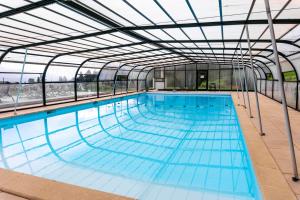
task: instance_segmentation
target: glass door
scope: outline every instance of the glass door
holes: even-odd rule
[[[196,78],[197,84],[196,89],[199,90],[208,90],[208,70],[197,70],[197,80]]]

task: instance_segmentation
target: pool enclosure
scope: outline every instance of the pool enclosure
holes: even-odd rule
[[[299,89],[300,59],[300,0],[218,0],[210,1],[188,0],[85,0],[12,0],[0,2],[0,111],[11,111],[15,109],[50,105],[54,104],[155,89],[162,90],[242,91],[246,93],[255,91],[282,103],[287,122],[287,132],[290,132],[286,105],[300,111]]]
[[[18,106],[39,105],[46,105],[63,101],[71,101],[94,97],[152,89],[156,86],[163,89],[200,90],[234,90],[241,87],[239,76],[245,89],[243,66],[245,69],[249,90],[253,90],[250,56],[245,27],[249,27],[249,36],[258,91],[262,94],[281,102],[279,87],[264,1],[215,1],[203,6],[199,1],[176,1],[176,5],[172,5],[172,1],[73,1],[55,0],[27,1],[3,1],[1,5],[1,49],[0,66],[1,86],[0,107],[5,109],[13,107],[18,96]],[[284,87],[286,92],[288,105],[299,110],[299,86],[298,82],[299,64],[299,1],[279,1],[270,1],[279,57],[284,79]]]

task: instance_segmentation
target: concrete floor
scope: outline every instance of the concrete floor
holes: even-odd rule
[[[274,199],[290,199],[293,197],[285,198],[278,198],[277,193],[282,193],[281,189],[282,189],[280,182],[286,181],[296,197],[296,199],[300,200],[300,181],[294,183],[291,179],[292,175],[292,168],[287,136],[285,132],[285,127],[283,115],[282,108],[281,104],[269,98],[259,94],[259,98],[262,118],[263,130],[266,135],[260,137],[275,162],[276,166],[268,165],[269,168],[264,169],[266,170],[272,171],[272,168],[278,168],[280,172],[283,175],[284,179],[283,181],[281,176],[275,176],[275,174],[270,173],[269,177],[265,177],[264,181],[275,182],[271,185],[277,184],[279,192],[276,192],[272,195]],[[298,166],[298,170],[300,173],[300,112],[289,108],[289,113],[292,129],[294,140],[294,144],[296,152]],[[238,100],[236,91],[232,94],[237,110],[244,115],[239,117],[242,125],[243,121],[250,120],[251,124],[256,127],[255,135],[256,133],[258,136],[258,121],[256,108],[255,97],[254,93],[250,93],[250,99],[252,111],[254,118],[250,119],[248,113],[249,115],[249,109],[245,109],[241,106],[237,106]],[[253,149],[248,150],[260,157],[264,157],[262,149],[259,148]],[[243,98],[240,92],[240,103],[243,104]],[[252,158],[252,160],[255,164],[257,158]],[[246,138],[248,148],[250,148],[248,142]],[[261,175],[266,176],[266,173]]]
[[[250,94],[251,105],[254,118],[250,119],[247,113],[249,109],[245,109],[241,106],[238,106],[237,92],[232,92],[232,95],[243,131],[247,145],[259,184],[265,200],[300,200],[300,181],[294,182],[291,180],[292,170],[287,138],[285,133],[285,129],[282,111],[281,104],[270,99],[262,95],[259,95],[263,125],[265,136],[259,136],[257,122],[255,102],[255,97],[253,93]],[[4,192],[0,192],[0,200],[25,200],[18,196],[27,196],[25,195],[13,196],[12,193],[17,194],[30,193],[30,197],[37,195],[40,197],[53,197],[53,192],[61,188],[67,192],[62,196],[77,195],[76,199],[80,199],[79,197],[82,191],[87,192],[87,194],[95,195],[99,198],[99,193],[69,186],[65,189],[65,184],[50,181],[27,175],[21,175],[13,172],[6,172],[1,168],[0,181],[0,190],[5,191],[9,191],[10,194]],[[298,169],[300,172],[300,112],[290,109],[289,111],[294,139],[296,152],[298,160]],[[20,111],[19,114],[42,111],[67,106],[63,104],[59,105],[39,108]],[[77,102],[66,104],[70,106],[100,99],[87,100],[89,101]],[[122,199],[124,198],[112,195],[108,195],[108,199]],[[14,113],[0,114],[0,118],[11,116]],[[38,183],[44,187],[38,187],[38,191],[35,193],[36,185],[28,183]],[[7,180],[17,177],[19,181],[13,182]],[[241,92],[240,94],[240,103],[243,102]],[[24,190],[24,184],[25,184],[28,190]],[[29,191],[31,187],[33,191]],[[22,181],[20,178],[22,176]]]
[[[27,200],[27,199],[13,195],[8,193],[2,192],[0,190],[0,200]]]

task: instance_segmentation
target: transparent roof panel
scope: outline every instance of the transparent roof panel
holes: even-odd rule
[[[188,23],[195,22],[195,21],[192,14],[185,1],[179,0],[159,0],[158,2],[169,15],[178,23]]]
[[[300,5],[300,1],[294,0],[291,1],[290,0],[288,4],[278,17],[279,19],[282,18],[286,19],[291,18],[291,19],[298,18],[299,18]]]
[[[287,34],[288,31],[294,27],[294,24],[274,24],[275,37],[277,38],[277,39],[282,37],[283,35]],[[269,28],[262,36],[261,39],[271,39],[270,34]]]
[[[283,39],[293,41],[294,41],[300,38],[300,27],[299,25],[295,25],[293,29],[292,29],[286,34],[281,38]]]
[[[221,30],[220,27],[216,26],[211,26],[207,27],[203,27],[204,34],[205,34],[208,40],[213,39],[220,39],[222,38],[221,34]]]
[[[240,38],[242,31],[244,26],[242,25],[234,25],[230,26],[225,26],[223,27],[224,31],[224,39],[233,39]]]
[[[223,19],[224,21],[241,20],[246,20],[247,15],[252,3],[252,0],[242,0],[244,1],[236,0],[225,0],[227,1],[223,1],[222,9],[223,11]]]
[[[256,1],[254,7],[250,16],[250,19],[267,19],[265,7],[265,5],[264,1]],[[270,5],[271,9],[271,13],[273,18],[276,16],[289,0],[269,0]]]
[[[221,1],[215,0],[207,2],[196,0],[159,0],[155,1],[149,0],[93,0],[71,1],[89,10],[89,12],[77,8],[71,8],[67,1],[62,1],[8,16],[0,18],[0,47],[2,51],[12,47],[20,47],[21,51],[17,50],[22,58],[23,45],[35,45],[29,49],[32,53],[46,57],[42,59],[31,56],[29,60],[33,62],[39,62],[45,63],[55,55],[69,55],[60,57],[54,62],[80,63],[87,59],[98,58],[104,61],[119,60],[127,60],[145,62],[148,66],[151,62],[155,65],[160,64],[158,58],[164,59],[167,63],[172,64],[183,61],[192,62],[180,54],[184,53],[196,62],[205,62],[217,59],[223,61],[223,54],[235,54],[244,25],[240,20],[246,20],[253,2],[252,0],[225,0]],[[270,36],[267,23],[261,21],[266,19],[264,1],[256,1],[249,20],[260,20],[260,24],[250,24],[249,27],[251,40],[270,40]],[[300,18],[300,2],[295,0],[270,0],[273,18],[282,19],[291,19],[296,20]],[[276,39],[281,40],[295,41],[299,45],[299,27],[297,23],[279,24],[274,24]],[[252,41],[253,53],[270,57],[272,48],[270,42]],[[2,12],[20,7],[36,1],[22,0],[0,2],[0,12]],[[280,52],[289,55],[299,53],[299,48],[294,45],[288,44],[278,41],[278,48]],[[199,23],[221,22],[221,12],[223,21],[239,22],[239,24],[222,26],[218,24],[200,27],[195,24],[188,28],[188,23],[201,22]],[[111,30],[110,33],[86,37],[85,34],[98,33],[105,30]],[[248,53],[248,42],[242,41],[243,53]],[[12,57],[6,56],[5,62],[21,62]],[[155,25],[165,25],[169,25],[160,29]],[[153,26],[143,30],[144,25]],[[245,31],[241,39],[246,39]],[[268,62],[267,59],[259,58],[264,62]],[[64,41],[55,41],[63,37]],[[41,45],[36,45],[41,42],[48,42]],[[229,56],[225,58],[229,60],[234,56]],[[259,49],[269,48],[263,52]],[[180,29],[178,25],[186,25]],[[76,39],[72,36],[82,36]],[[163,57],[163,53],[168,54]],[[38,63],[33,64],[38,67]]]
[[[212,21],[218,21],[220,20],[219,9],[219,5],[218,0],[212,0],[208,2],[210,3],[204,3],[203,1],[195,0],[189,0],[190,3],[195,13],[197,18],[198,18],[199,22]]]

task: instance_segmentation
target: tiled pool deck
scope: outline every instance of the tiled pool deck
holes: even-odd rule
[[[296,183],[291,181],[291,163],[288,148],[287,138],[284,131],[284,122],[280,104],[268,98],[261,95],[259,97],[261,103],[261,107],[265,137],[259,136],[256,126],[256,115],[254,94],[251,94],[251,102],[253,114],[255,118],[249,119],[247,112],[242,106],[237,106],[238,102],[237,93],[233,92],[232,95],[250,154],[255,170],[258,181],[265,200],[300,200],[300,181]],[[0,200],[46,199],[72,199],[76,200],[83,199],[128,199],[120,196],[83,188],[44,179],[2,169],[0,169],[0,192]],[[300,167],[300,112],[289,109],[296,150]],[[101,99],[93,99],[84,101],[69,103],[19,111],[18,114],[23,114],[48,110],[90,102],[96,101]],[[0,114],[0,118],[12,116],[13,112]],[[109,99],[110,97],[100,98],[103,99]]]

